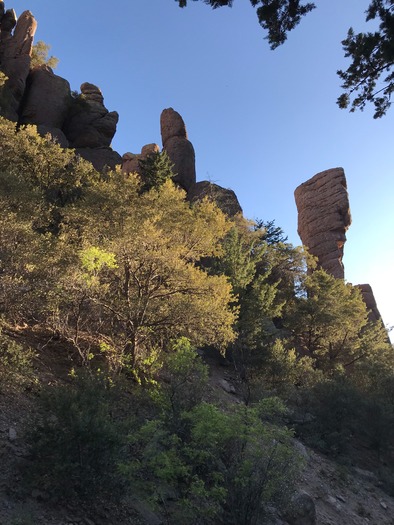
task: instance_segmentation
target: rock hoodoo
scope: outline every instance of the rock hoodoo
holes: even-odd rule
[[[105,107],[103,103],[103,96],[100,89],[95,85],[88,83],[83,83],[80,88],[82,93],[73,99],[64,130],[71,147],[80,148],[96,148],[109,147],[116,131],[116,126],[119,116],[117,112],[109,112]]]
[[[118,164],[121,164],[121,158],[119,154],[111,149],[110,145],[115,133],[119,115],[116,111],[109,112],[103,103],[104,99],[100,89],[95,85],[88,83],[83,83],[80,88],[82,92],[77,97],[73,98],[64,127],[64,132],[68,140],[71,147],[76,148],[76,152],[84,158],[92,163],[95,168],[100,171],[106,166],[113,168]]]
[[[9,107],[7,113],[7,117],[17,121],[21,101],[25,91],[26,83],[30,68],[31,54],[37,23],[30,11],[25,11],[17,20],[14,10],[10,9],[5,12],[4,2],[0,0],[0,69],[8,78],[7,87],[10,97]]]
[[[176,174],[174,178],[174,182],[178,183],[181,187],[188,191],[196,181],[195,160],[195,154],[193,146],[187,138],[186,128],[183,120],[179,113],[170,108],[162,111],[160,120],[161,132],[163,147],[167,152],[169,157],[174,164],[174,171]]]
[[[351,223],[351,219],[346,179],[342,168],[334,168],[319,173],[295,189],[295,198],[298,211],[298,232],[303,243],[309,250],[311,254],[317,257],[319,266],[337,278],[344,278],[344,269],[342,261],[344,245],[346,241],[346,232]]]
[[[21,124],[34,124],[42,135],[49,133],[61,146],[76,148],[77,153],[92,163],[96,169],[100,170],[107,166],[112,168],[121,163],[121,156],[109,147],[116,130],[119,115],[115,112],[109,112],[104,106],[102,93],[99,88],[89,83],[82,84],[80,94],[72,98],[68,81],[53,73],[52,69],[45,65],[31,69],[31,56],[37,23],[30,11],[25,11],[18,20],[13,9],[5,10],[4,2],[0,0],[0,70],[7,78],[4,87],[0,86],[3,101],[8,101],[0,107],[0,114]]]

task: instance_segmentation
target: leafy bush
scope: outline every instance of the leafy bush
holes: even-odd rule
[[[124,472],[128,474],[132,488],[143,496],[150,494],[152,504],[165,506],[170,523],[193,523],[247,525],[255,523],[266,515],[268,506],[275,502],[284,504],[291,493],[300,463],[291,446],[291,432],[285,428],[263,422],[264,407],[255,408],[239,407],[227,413],[208,403],[199,403],[191,411],[181,413],[179,426],[174,430],[165,416],[145,423],[130,439],[132,458],[129,463],[124,465]],[[269,418],[273,418],[272,405],[268,407]]]
[[[300,432],[311,445],[316,446],[325,452],[335,455],[342,454],[348,451],[349,445],[357,429],[361,414],[362,398],[356,388],[343,375],[333,379],[322,381],[313,388],[305,391],[304,403],[306,408],[314,416],[313,420],[300,428]]]
[[[183,411],[190,410],[202,401],[203,394],[206,390],[208,378],[208,368],[201,360],[196,351],[192,346],[188,339],[180,337],[177,341],[173,342],[169,353],[162,357],[161,382],[153,387],[152,396],[161,411],[174,420],[177,420]]]
[[[29,348],[25,348],[1,332],[0,326],[0,389],[11,391],[22,388],[30,383],[34,380],[34,371],[32,361],[34,357],[34,351]]]
[[[42,395],[41,402],[42,414],[29,437],[33,465],[30,469],[30,480],[32,484],[37,484],[55,496],[62,498],[76,497],[86,499],[92,499],[104,494],[120,494],[121,480],[117,470],[117,463],[123,448],[123,433],[111,414],[113,391],[103,377],[76,377],[71,385],[59,386],[50,388]]]
[[[53,69],[57,67],[59,59],[53,56],[47,57],[51,46],[40,40],[34,45],[32,49],[31,62],[30,67],[35,68],[40,66],[45,65]]]

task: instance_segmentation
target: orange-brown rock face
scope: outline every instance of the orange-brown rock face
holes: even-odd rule
[[[208,181],[200,181],[191,186],[187,195],[188,200],[192,202],[200,201],[205,198],[207,198],[215,203],[221,210],[224,213],[230,217],[233,217],[238,214],[243,212],[237,197],[233,190],[224,188]]]
[[[122,156],[122,173],[136,173],[141,175],[140,161],[145,160],[149,155],[159,153],[160,150],[157,144],[151,143],[153,144],[148,144],[142,147],[140,154],[135,154],[130,152],[126,153]]]
[[[371,286],[368,284],[355,285],[360,289],[362,297],[366,305],[369,312],[368,318],[372,321],[376,321],[381,320],[381,316],[379,311],[377,305]]]
[[[170,108],[162,111],[160,122],[163,147],[167,152],[169,157],[173,163],[175,176],[173,180],[183,188],[188,191],[196,181],[195,162],[195,154],[193,146],[187,138],[186,128],[183,120],[179,113]]]
[[[17,120],[17,112],[25,90],[27,77],[29,73],[33,40],[37,25],[37,23],[30,11],[24,11],[17,21],[15,13],[12,9],[5,11],[3,1],[0,4],[0,68],[8,78],[7,88],[9,89],[12,99],[8,112],[14,120]]]
[[[351,223],[351,219],[346,179],[342,168],[335,168],[319,173],[295,189],[295,198],[298,211],[298,232],[303,244],[308,248],[310,253],[317,257],[319,266],[336,278],[344,278],[344,269],[342,261],[344,244],[346,240],[346,232]]]

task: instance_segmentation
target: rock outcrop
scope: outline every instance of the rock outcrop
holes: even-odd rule
[[[298,211],[298,232],[303,243],[312,255],[316,256],[320,267],[337,278],[344,278],[344,269],[342,261],[344,245],[346,241],[346,232],[351,223],[351,219],[346,179],[342,168],[335,168],[319,173],[295,189],[295,198]]]
[[[123,173],[136,173],[141,175],[140,164],[139,164],[141,160],[145,160],[149,154],[157,153],[161,150],[157,144],[151,143],[153,144],[148,144],[142,147],[141,152],[142,153],[136,154],[130,152],[126,153],[122,156],[122,169]]]
[[[289,525],[316,525],[317,521],[316,510],[315,504],[313,499],[306,491],[300,491],[294,495],[292,499],[290,508],[287,511],[286,516],[286,520]]]
[[[76,153],[86,160],[92,163],[95,169],[100,172],[107,169],[115,169],[115,167],[122,164],[122,158],[119,153],[113,150],[109,147],[103,147],[101,148],[76,148]]]
[[[239,213],[243,212],[236,195],[233,190],[224,188],[208,181],[200,181],[190,187],[187,197],[189,201],[193,202],[202,200],[205,197],[214,202],[224,213],[230,217],[232,217]]]
[[[378,321],[382,319],[379,311],[377,305],[371,286],[368,284],[360,284],[356,285],[360,290],[365,304],[369,312],[369,320],[374,321]]]
[[[15,13],[12,9],[5,11],[4,4],[1,0],[0,5],[0,69],[8,78],[7,85],[10,95],[9,107],[7,117],[12,116],[13,120],[17,120],[20,104],[25,91],[26,83],[30,68],[32,45],[37,23],[30,11],[24,11],[17,21]]]
[[[160,151],[158,144],[146,144],[138,154],[126,153],[122,157],[109,147],[115,134],[119,115],[114,111],[110,112],[104,105],[103,95],[99,87],[86,82],[81,85],[81,93],[76,96],[72,96],[68,81],[54,73],[50,67],[44,65],[30,69],[33,40],[37,24],[30,11],[25,11],[18,20],[13,10],[5,10],[4,2],[0,0],[0,69],[8,78],[0,99],[4,107],[0,107],[0,113],[20,124],[36,124],[39,133],[44,136],[48,135],[63,147],[75,148],[77,154],[91,162],[98,171],[121,164],[123,173],[140,173],[140,161],[146,159],[149,155]],[[164,109],[160,118],[161,133],[163,146],[174,166],[174,181],[188,193],[188,200],[195,201],[207,197],[216,203],[223,212],[230,216],[243,212],[234,192],[207,181],[196,183],[195,154],[193,146],[188,139],[186,127],[181,115],[172,108]]]
[[[195,158],[195,154],[193,146],[187,138],[186,128],[183,120],[179,113],[173,110],[173,108],[169,108],[162,111],[160,121],[161,133],[163,146],[174,165],[174,171],[175,175],[173,180],[187,191],[196,183]]]
[[[109,147],[115,134],[118,117],[117,112],[109,112],[104,106],[102,93],[98,87],[88,83],[82,84],[80,96],[72,97],[68,81],[53,73],[52,69],[44,65],[31,70],[31,55],[37,23],[30,11],[26,11],[17,19],[14,10],[5,10],[4,2],[0,0],[0,70],[7,77],[7,81],[0,88],[0,114],[21,124],[35,124],[41,135],[49,135],[63,147],[75,147],[78,154],[93,163],[94,167],[100,171],[106,167],[112,168],[121,163],[121,156]]]
[[[68,147],[68,142],[62,130],[72,101],[69,82],[61,77],[55,74],[50,67],[43,65],[31,71],[28,77],[26,93],[20,116],[20,123],[25,124],[35,124],[41,134],[50,133],[64,147]]]
[[[83,83],[81,86],[81,94],[76,97],[72,102],[68,117],[64,127],[64,131],[70,143],[70,147],[81,148],[105,148],[109,147],[116,131],[116,127],[119,116],[117,112],[110,112],[105,108],[101,91],[97,86],[89,83]]]

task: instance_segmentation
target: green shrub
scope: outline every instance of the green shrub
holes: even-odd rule
[[[34,351],[19,344],[9,337],[2,333],[0,327],[0,390],[14,391],[23,388],[34,381],[34,371],[32,361],[34,357]]]
[[[42,414],[29,438],[31,449],[32,465],[29,470],[31,484],[36,484],[56,497],[65,498],[75,497],[87,500],[107,494],[116,495],[121,493],[121,480],[116,466],[123,448],[123,439],[124,433],[111,415],[113,396],[112,390],[103,377],[84,376],[75,378],[70,385],[51,387],[41,397]]]
[[[360,393],[344,375],[318,383],[315,387],[304,392],[304,406],[313,416],[313,420],[301,427],[300,432],[309,443],[327,453],[335,455],[343,454],[347,452],[355,434],[359,435],[362,418],[362,406],[363,400]]]
[[[164,417],[145,423],[130,439],[132,458],[129,463],[124,465],[124,472],[128,474],[132,488],[144,497],[148,494],[153,505],[162,504],[167,510],[169,522],[176,524],[186,523],[248,525],[255,523],[266,516],[269,505],[276,503],[284,505],[291,493],[300,463],[291,445],[291,432],[285,428],[263,422],[261,418],[264,412],[263,405],[256,409],[241,407],[227,413],[209,403],[200,403],[191,410],[180,415],[181,422],[176,432]],[[268,409],[268,417],[273,418],[273,404]]]
[[[163,354],[161,375],[162,381],[154,386],[152,393],[152,397],[156,403],[160,411],[165,413],[170,417],[174,419],[178,419],[182,411],[190,410],[202,401],[203,395],[207,388],[208,376],[208,368],[203,362],[187,338],[182,337],[172,343],[169,353]]]

